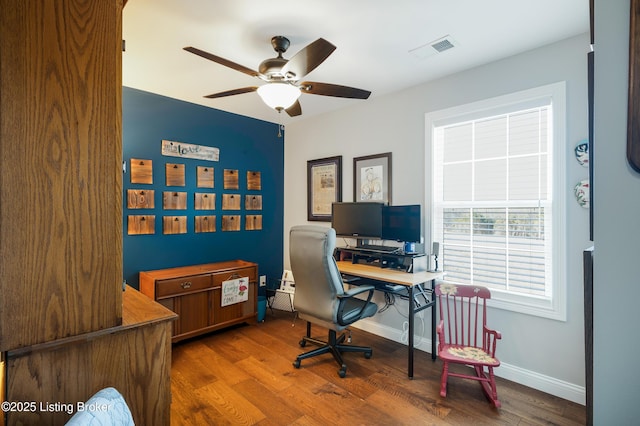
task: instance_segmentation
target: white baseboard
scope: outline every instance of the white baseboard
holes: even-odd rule
[[[584,387],[580,386],[513,365],[502,362],[500,367],[494,370],[496,376],[512,381],[537,390],[583,405],[586,405],[586,391]],[[362,320],[352,326],[402,344],[407,344],[407,337],[403,331],[369,320]],[[431,353],[431,339],[416,336],[415,341],[415,349]]]

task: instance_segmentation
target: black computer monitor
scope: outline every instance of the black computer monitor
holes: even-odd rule
[[[382,234],[382,212],[383,204],[376,202],[340,202],[332,204],[332,227],[336,230],[336,236],[366,239],[380,239]]]
[[[421,205],[402,205],[400,206],[384,206],[382,213],[382,229],[381,238],[385,240],[407,242],[420,242],[422,229],[421,224]]]

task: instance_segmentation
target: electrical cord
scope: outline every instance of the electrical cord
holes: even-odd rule
[[[384,292],[385,303],[383,307],[379,307],[378,312],[378,313],[382,313],[386,311],[387,309],[395,304],[395,296],[392,294]]]
[[[399,307],[395,304],[396,298],[394,294],[388,293],[384,293],[385,297],[385,305],[378,309],[378,313],[382,313],[389,309],[392,305],[395,308],[397,313],[405,319],[403,323],[403,328],[400,339],[401,343],[408,344],[408,325],[409,327],[408,319],[408,315],[400,311]],[[416,317],[420,320],[421,330],[422,330],[420,334],[417,334],[414,328],[414,347],[419,347],[424,341],[424,336],[423,336],[425,328],[423,311],[417,313]],[[402,298],[407,300],[409,298]],[[417,341],[415,340],[417,337]]]
[[[425,327],[424,324],[424,320],[423,316],[419,315],[421,325],[422,333],[420,334],[416,334],[414,329],[414,348],[419,347],[423,343],[424,339],[423,335]],[[403,330],[401,336],[401,342],[407,345],[408,341],[409,333],[408,327],[409,325],[408,321],[403,321]],[[416,342],[416,336],[418,339]]]

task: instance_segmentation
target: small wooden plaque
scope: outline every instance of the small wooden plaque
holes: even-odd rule
[[[130,163],[131,161],[131,183],[140,184],[153,184],[153,177],[152,160],[131,158]]]
[[[163,191],[163,208],[167,210],[186,210],[186,205],[187,193],[185,192]]]
[[[216,193],[195,193],[194,208],[196,210],[215,210],[215,205]]]
[[[144,190],[128,189],[127,192],[127,208],[132,209],[152,209],[155,207],[154,198],[155,190]]]
[[[216,215],[211,215],[209,216],[195,216],[195,232],[199,233],[216,232]]]
[[[245,230],[262,230],[262,215],[247,215],[245,219]]]
[[[222,218],[222,231],[240,231],[240,222],[241,218],[240,215],[224,215]]]
[[[223,185],[224,189],[239,189],[238,170],[232,169],[225,169],[224,174]]]
[[[245,195],[245,210],[262,210],[262,196],[260,195]]]
[[[155,234],[155,215],[128,215],[128,235],[136,235]]]
[[[247,171],[247,189],[250,190],[261,190],[261,173],[258,171]]]
[[[197,166],[197,187],[202,188],[214,188],[214,168],[212,167],[201,166]]]
[[[163,216],[163,234],[183,234],[187,233],[187,220],[186,216]]]
[[[166,185],[169,186],[185,186],[185,164],[166,163],[165,165]]]
[[[222,210],[240,210],[241,206],[241,194],[223,194],[222,203]]]

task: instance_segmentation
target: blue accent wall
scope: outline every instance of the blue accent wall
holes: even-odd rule
[[[284,137],[278,137],[278,125],[125,87],[123,91],[123,159],[126,163],[126,172],[123,176],[123,258],[124,280],[137,289],[139,271],[237,259],[258,263],[260,275],[266,275],[269,282],[279,279],[283,268],[283,213]],[[220,154],[219,161],[215,162],[167,156],[161,154],[162,139],[219,148]],[[131,184],[131,158],[153,160],[153,184]],[[154,209],[127,209],[127,189],[154,189]],[[128,215],[155,215],[155,235],[128,235]],[[185,164],[185,187],[165,186],[165,163]],[[187,216],[187,234],[163,235],[162,217],[166,216]],[[163,191],[176,191],[187,192],[187,210],[163,210]],[[194,192],[211,192],[216,194],[215,211],[194,210]],[[214,188],[196,188],[196,170],[197,166],[214,167]],[[216,231],[211,233],[195,233],[195,215],[216,215]],[[224,193],[242,195],[241,211],[222,211],[222,197]],[[239,190],[223,190],[223,169],[239,170]],[[221,231],[222,214],[241,215],[241,231]],[[248,231],[244,229],[244,214],[262,214],[262,230]],[[262,210],[244,211],[244,195],[262,194]],[[261,191],[247,191],[246,171],[260,171]]]

